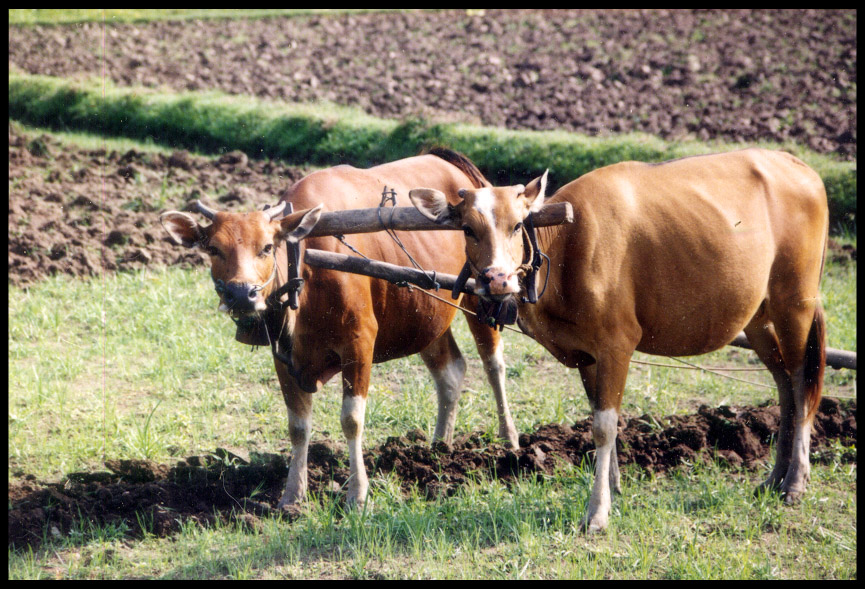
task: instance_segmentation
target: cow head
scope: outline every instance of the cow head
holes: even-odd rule
[[[475,293],[486,299],[500,301],[518,294],[521,288],[520,278],[525,274],[523,244],[523,222],[530,213],[539,211],[543,207],[547,177],[547,172],[535,179],[526,186],[520,185],[504,187],[485,187],[474,189],[463,189],[458,192],[463,201],[456,205],[449,205],[445,196],[441,191],[425,188],[411,190],[409,196],[416,208],[427,217],[439,223],[450,223],[463,228],[466,238],[466,256],[477,283]]]
[[[282,241],[300,241],[311,231],[320,217],[322,205],[280,218],[285,206],[285,202],[264,210],[245,213],[215,212],[197,201],[194,208],[212,222],[203,227],[188,213],[173,211],[162,213],[160,221],[174,243],[188,247],[203,247],[211,257],[211,274],[220,297],[219,309],[237,318],[267,310],[267,296],[278,286],[274,278],[276,271],[275,251]]]

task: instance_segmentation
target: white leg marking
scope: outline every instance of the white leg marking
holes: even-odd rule
[[[464,358],[460,356],[440,369],[431,369],[437,392],[438,400],[438,414],[433,439],[443,441],[449,444],[452,442],[458,403],[461,396],[466,364]]]
[[[593,435],[596,447],[596,469],[593,487],[584,524],[585,528],[590,532],[600,531],[607,527],[611,502],[610,479],[610,467],[611,459],[614,455],[618,421],[618,414],[616,409],[607,409],[594,412],[593,427]]]
[[[794,396],[793,437],[790,463],[782,484],[781,489],[785,496],[785,503],[795,503],[800,499],[810,478],[810,445],[811,423],[805,419],[807,413],[803,372],[801,367],[792,377]]]
[[[366,499],[368,488],[368,478],[363,460],[362,439],[365,417],[365,409],[366,401],[364,397],[344,395],[341,414],[341,423],[348,447],[350,466],[350,477],[348,483],[347,504],[363,505]]]
[[[503,354],[504,342],[500,339],[493,354],[483,360],[486,373],[495,397],[499,422],[499,437],[509,441],[512,448],[516,449],[519,447],[518,436],[509,408],[505,390],[506,376],[506,366]]]
[[[283,495],[278,505],[281,508],[285,506],[298,503],[305,498],[307,487],[308,457],[308,448],[311,432],[311,420],[309,416],[301,416],[289,410],[289,433],[292,444],[292,455],[285,490]]]
[[[780,420],[776,443],[776,458],[774,466],[768,478],[758,487],[757,491],[776,488],[783,482],[791,461],[795,414],[792,384],[790,379],[786,372],[782,371],[772,375],[779,390]]]

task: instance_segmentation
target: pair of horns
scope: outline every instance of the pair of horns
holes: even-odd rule
[[[286,205],[286,201],[282,201],[275,206],[265,205],[263,210],[270,220],[272,220],[282,213]],[[193,206],[194,210],[200,213],[208,219],[213,220],[217,211],[214,210],[204,205],[200,200],[196,200]]]

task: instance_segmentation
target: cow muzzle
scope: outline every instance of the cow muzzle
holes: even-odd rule
[[[261,294],[262,287],[246,283],[226,282],[219,280],[215,280],[215,289],[223,301],[218,310],[226,312],[237,317],[242,316],[255,312],[260,312],[266,310],[266,302]]]
[[[513,295],[519,294],[520,290],[520,277],[518,273],[512,272],[508,272],[500,268],[488,267],[481,271],[478,275],[477,280],[480,287],[475,291],[479,296],[497,301],[501,301]]]

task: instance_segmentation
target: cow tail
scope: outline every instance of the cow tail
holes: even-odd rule
[[[434,155],[450,163],[458,168],[472,180],[474,188],[479,188],[492,185],[485,177],[483,174],[469,158],[462,154],[448,148],[442,147],[433,147],[426,151],[427,154]]]
[[[825,340],[826,334],[825,319],[822,306],[818,301],[807,341],[803,371],[803,383],[805,391],[805,400],[807,408],[807,421],[812,420],[817,411],[821,400],[826,358],[826,349]]]

